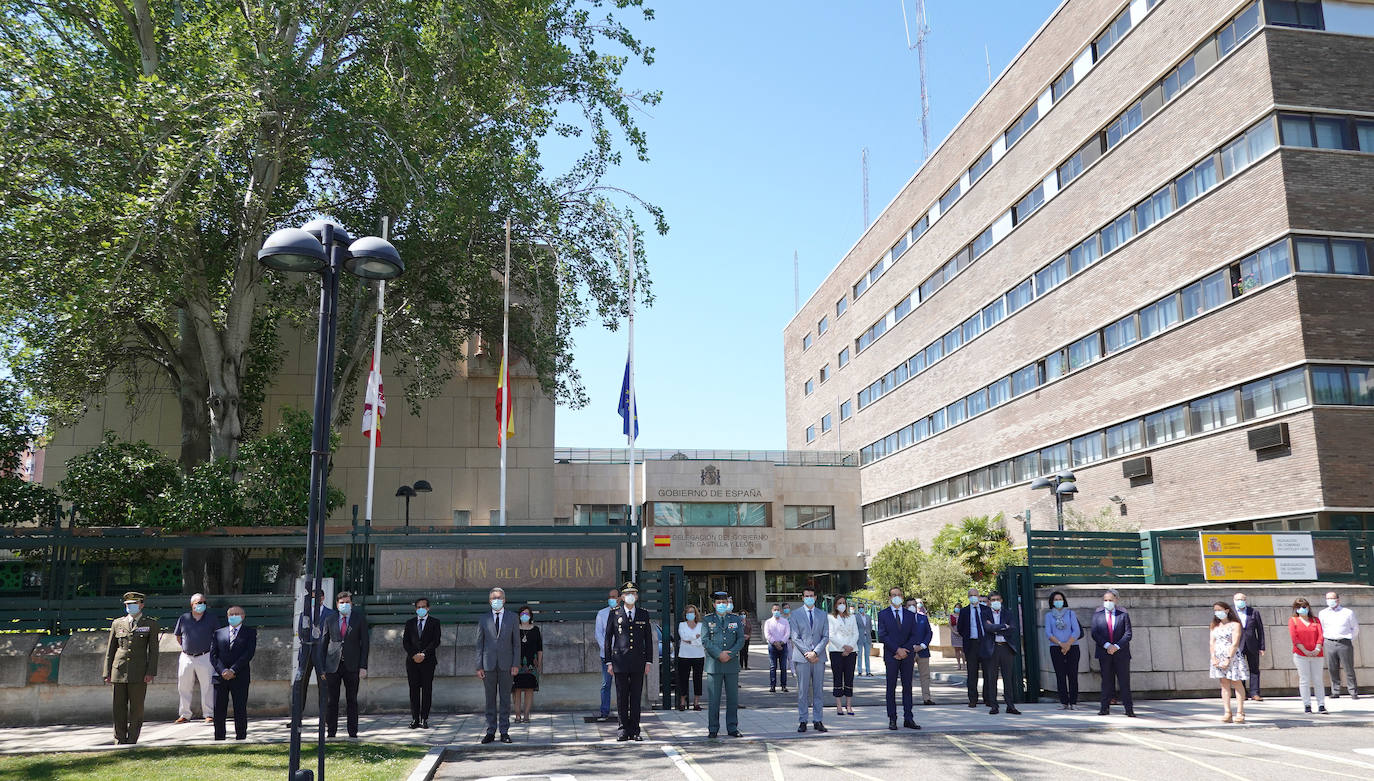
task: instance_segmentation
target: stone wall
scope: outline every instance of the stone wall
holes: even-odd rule
[[[101,680],[107,632],[77,632],[64,643],[57,664],[56,683],[28,683],[30,655],[41,635],[21,633],[0,636],[0,726],[66,723],[98,723],[109,720],[113,692]],[[535,702],[536,709],[594,712],[598,706],[601,678],[593,622],[540,623],[544,646],[544,673]],[[438,654],[433,709],[439,712],[475,712],[483,709],[483,686],[474,676],[475,632],[474,625],[445,626]],[[368,678],[360,686],[360,706],[364,713],[408,713],[409,701],[400,626],[372,627]],[[267,629],[259,631],[258,647],[252,665],[250,708],[253,717],[289,714],[292,643],[290,629]],[[175,720],[178,698],[176,682],[178,644],[168,632],[161,637],[158,676],[146,695],[146,721]],[[316,714],[316,688],[311,686],[306,716]],[[193,696],[193,710],[199,713],[199,694]],[[646,696],[657,689],[646,685]],[[656,673],[649,682],[656,685]]]

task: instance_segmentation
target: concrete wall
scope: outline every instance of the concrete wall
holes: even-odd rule
[[[1304,597],[1312,603],[1314,612],[1324,608],[1324,592],[1334,589],[1366,625],[1374,621],[1374,587],[1343,584],[1232,585],[1212,584],[1177,586],[1114,586],[1120,595],[1119,606],[1130,615],[1132,626],[1132,689],[1137,698],[1160,698],[1219,694],[1219,683],[1209,678],[1209,638],[1212,602],[1219,599],[1230,603],[1236,592],[1246,593],[1250,605],[1260,611],[1266,632],[1266,653],[1261,659],[1261,693],[1270,696],[1292,696],[1297,693],[1298,677],[1292,658],[1292,645],[1287,628],[1293,598]],[[1026,629],[1027,640],[1041,646],[1041,686],[1053,694],[1057,689],[1042,626],[1051,592],[1062,591],[1089,635],[1079,642],[1082,649],[1079,670],[1080,702],[1093,702],[1101,688],[1100,672],[1090,634],[1090,620],[1107,586],[1088,585],[1038,589],[1037,598],[1038,627]],[[1355,664],[1363,686],[1374,686],[1374,631],[1365,631],[1355,641]]]
[[[60,651],[57,683],[27,684],[29,657],[40,635],[25,633],[0,637],[0,726],[105,722],[110,719],[112,690],[100,682],[107,632],[76,632]],[[536,699],[537,709],[592,710],[598,704],[601,679],[593,622],[540,623],[544,646],[544,673]],[[483,687],[474,675],[475,629],[473,625],[445,626],[434,688],[434,710],[441,712],[478,712],[483,708]],[[408,712],[409,702],[400,627],[373,627],[368,676],[360,688],[360,706],[364,713]],[[258,648],[253,663],[249,706],[252,717],[289,714],[292,646],[290,629],[272,629],[259,632]],[[169,632],[160,640],[159,674],[146,697],[146,720],[150,722],[175,720],[178,700],[176,677],[179,645]],[[306,715],[316,714],[316,689],[312,685]],[[198,712],[199,694],[193,696],[193,709]]]

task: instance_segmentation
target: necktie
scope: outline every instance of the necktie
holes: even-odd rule
[[[495,632],[499,635],[500,628],[501,612],[496,612],[498,613],[494,613],[495,625]]]
[[[633,610],[632,610],[627,613],[629,623],[633,623],[634,619],[634,615]]]
[[[901,614],[902,611],[899,609],[894,607],[893,610],[894,614],[897,619],[900,627],[903,623],[903,617]]]
[[[341,638],[346,637],[348,629],[348,621],[347,617],[343,617],[341,624]]]
[[[424,619],[420,619],[417,626],[417,635],[422,636],[424,628],[425,621]]]
[[[807,611],[809,626],[810,628],[814,628],[814,619],[813,612],[809,607]]]
[[[1107,620],[1109,628],[1109,640],[1112,639],[1112,635],[1114,634],[1114,612],[1107,612]]]
[[[235,643],[237,634],[237,628],[231,628],[230,641],[231,645]]]

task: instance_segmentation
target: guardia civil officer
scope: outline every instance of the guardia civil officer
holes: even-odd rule
[[[740,653],[745,641],[745,630],[742,617],[733,613],[733,604],[729,594],[724,591],[713,592],[714,613],[703,621],[702,645],[705,651],[705,670],[708,682],[708,737],[715,738],[719,733],[721,692],[724,687],[726,702],[726,725],[729,736],[744,737],[738,728],[738,682],[740,666]]]
[[[143,614],[144,594],[136,592],[124,593],[126,615],[116,619],[111,626],[102,674],[103,682],[114,685],[113,708],[114,733],[117,744],[133,744],[137,742],[144,719],[144,702],[147,686],[156,677],[158,660],[159,625],[157,621]]]
[[[642,691],[645,678],[653,661],[653,632],[648,611],[637,609],[638,590],[632,582],[626,582],[620,590],[622,606],[615,608],[608,617],[604,646],[606,653],[606,668],[614,677],[620,726],[617,741],[642,740],[640,721]]]

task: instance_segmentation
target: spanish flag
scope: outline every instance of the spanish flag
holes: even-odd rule
[[[671,539],[670,535],[662,534],[656,534],[654,537],[654,547],[665,547],[671,545]]]
[[[495,412],[498,425],[497,438],[498,447],[502,445],[503,437],[515,436],[515,429],[513,417],[513,399],[510,391],[507,358],[503,355],[500,371],[498,376],[497,393],[495,404]],[[501,423],[503,400],[504,399],[506,417],[505,426]]]

